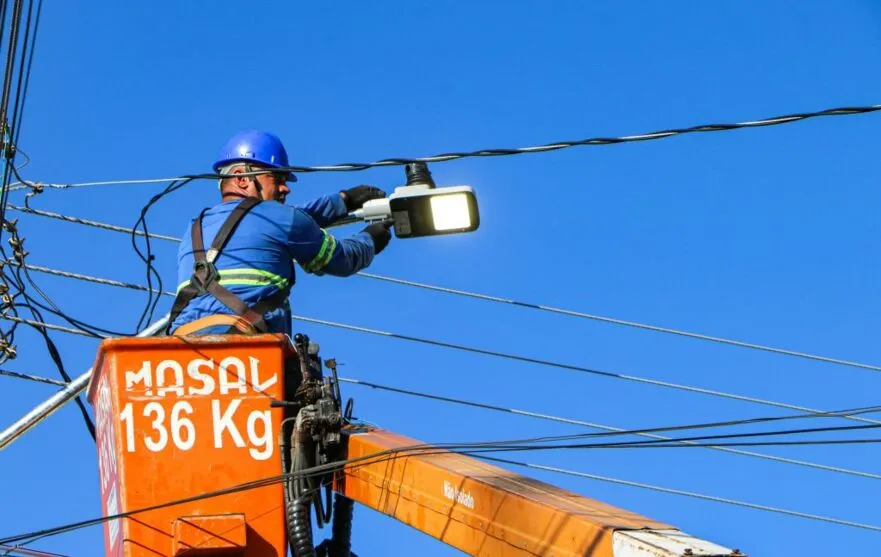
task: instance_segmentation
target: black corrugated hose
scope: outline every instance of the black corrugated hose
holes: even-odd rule
[[[284,491],[289,543],[294,557],[316,557],[313,539],[310,511],[310,504],[314,496],[308,488],[307,481],[302,478],[293,478],[286,483]],[[303,439],[295,432],[295,442],[291,457],[290,470],[295,472],[303,470],[309,466],[308,452],[304,450],[302,443]]]
[[[300,496],[290,501],[289,491],[285,489],[288,524],[289,542],[295,557],[315,557],[315,550],[312,537],[312,528],[309,503],[311,498],[306,496]]]

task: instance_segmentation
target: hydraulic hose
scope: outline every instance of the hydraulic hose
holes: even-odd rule
[[[316,557],[314,545],[310,512],[311,503],[314,497],[313,491],[309,489],[309,479],[295,477],[286,482],[284,492],[289,544],[294,557]],[[309,441],[308,436],[303,433],[300,413],[296,421],[294,436],[294,445],[291,452],[291,459],[290,471],[299,472],[310,467],[310,456],[305,446]]]
[[[286,489],[286,504],[290,545],[293,551],[294,557],[315,557],[316,553],[313,543],[309,501],[309,497],[301,497],[291,500]]]

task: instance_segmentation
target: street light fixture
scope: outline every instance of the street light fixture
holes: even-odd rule
[[[408,238],[454,234],[474,231],[479,227],[480,219],[476,196],[473,189],[466,185],[437,188],[425,163],[415,162],[406,165],[405,170],[407,178],[406,185],[398,187],[386,198],[370,200],[360,209],[350,213],[350,219],[371,222],[392,220],[394,224],[395,235],[400,238]]]

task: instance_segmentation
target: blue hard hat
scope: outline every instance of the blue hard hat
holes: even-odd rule
[[[247,130],[234,134],[221,149],[218,159],[213,166],[216,173],[221,167],[234,162],[249,162],[275,168],[283,168],[289,166],[287,153],[279,137],[271,133],[257,130]],[[296,182],[297,178],[293,173],[289,173],[288,180]]]

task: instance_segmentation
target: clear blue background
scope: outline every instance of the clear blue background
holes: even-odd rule
[[[881,5],[876,2],[433,2],[333,3],[167,1],[142,3],[105,1],[45,4],[20,147],[34,160],[23,172],[28,179],[61,182],[162,177],[207,171],[219,146],[238,128],[262,127],[282,135],[295,164],[324,164],[644,132],[703,123],[730,122],[827,107],[879,103]],[[471,184],[479,191],[483,226],[472,235],[393,242],[369,270],[391,276],[861,361],[880,362],[878,237],[878,115],[867,115],[518,157],[471,159],[430,166],[439,184]],[[365,278],[313,278],[301,273],[292,306],[303,315],[826,409],[877,404],[878,374],[386,284]],[[345,376],[629,428],[786,413],[769,408],[441,349],[326,327],[294,323],[342,363]],[[518,458],[619,478],[880,525],[880,482],[701,449],[518,454]],[[96,453],[75,407],[71,404],[0,454],[0,536],[98,516],[100,508]],[[879,543],[878,533],[565,476],[528,472],[533,476],[674,525],[687,532],[756,555],[862,554]],[[578,428],[346,386],[359,416],[424,441],[467,441],[579,432]],[[124,235],[25,215],[20,222],[31,263],[143,284],[145,272]],[[72,316],[131,332],[145,301],[144,294],[35,274],[40,283]],[[33,200],[34,206],[128,226],[161,184],[52,190]],[[356,512],[354,547],[359,555],[455,555],[439,542],[361,507]],[[216,200],[216,184],[203,180],[165,199],[149,216],[150,230],[180,236],[189,217]],[[391,189],[404,179],[401,167],[350,174],[301,174],[291,203],[364,182]],[[770,448],[764,452],[880,473],[878,446]],[[53,392],[50,387],[1,377],[0,426],[11,422]],[[42,541],[35,547],[76,555],[100,555],[104,536],[98,526]],[[7,368],[56,376],[37,334],[18,334],[19,358]],[[90,367],[98,343],[83,337],[53,334],[72,375]],[[154,245],[166,287],[174,283],[176,245],[158,240]]]

